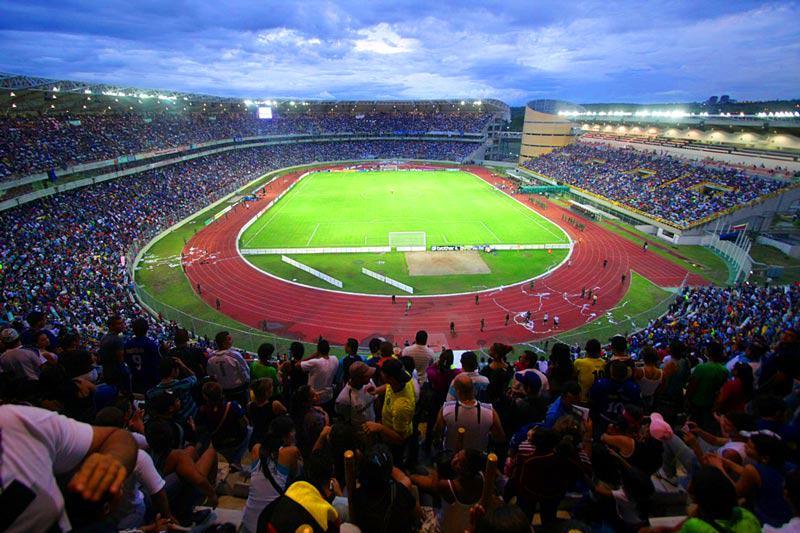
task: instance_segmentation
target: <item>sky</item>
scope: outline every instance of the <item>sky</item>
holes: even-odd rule
[[[247,98],[382,99],[496,98],[515,106],[542,97],[585,103],[608,102],[652,103],[701,101],[712,95],[728,94],[738,100],[800,98],[800,4],[793,2],[756,2],[737,0],[474,1],[376,1],[168,0],[125,2],[118,0],[0,1],[0,72],[157,89],[167,89]]]

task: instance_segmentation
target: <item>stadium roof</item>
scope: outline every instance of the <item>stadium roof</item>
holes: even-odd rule
[[[85,112],[92,113],[125,111],[146,113],[172,111],[228,110],[241,111],[250,106],[266,105],[275,107],[286,113],[308,113],[390,111],[396,109],[447,112],[451,111],[470,112],[482,111],[509,114],[509,106],[498,100],[459,99],[447,100],[381,100],[359,101],[319,100],[280,98],[269,99],[257,98],[248,99],[164,90],[158,90],[114,85],[51,79],[4,73],[0,73],[0,114],[50,113],[56,114]]]

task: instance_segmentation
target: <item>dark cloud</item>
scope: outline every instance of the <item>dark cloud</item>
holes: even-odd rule
[[[0,1],[0,70],[34,75],[250,97],[425,98],[496,97],[515,104],[543,96],[578,101],[666,101],[698,99],[724,92],[743,99],[795,97],[800,76],[800,7],[793,2],[659,0],[610,2],[602,1],[421,2],[417,1],[370,2],[310,0],[302,2],[235,1],[108,1],[71,0],[59,1],[29,0],[25,2]]]

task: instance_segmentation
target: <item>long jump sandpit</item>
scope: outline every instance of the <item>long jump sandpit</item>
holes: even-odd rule
[[[491,272],[490,268],[483,260],[478,251],[441,251],[439,252],[406,252],[405,256],[410,276],[438,276],[472,274],[487,274]]]

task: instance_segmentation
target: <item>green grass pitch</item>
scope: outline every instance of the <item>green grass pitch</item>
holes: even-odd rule
[[[355,172],[318,172],[305,177],[273,207],[245,231],[240,240],[241,248],[388,246],[390,232],[425,232],[428,245],[520,244],[551,244],[568,242],[566,235],[555,225],[475,176],[461,171],[397,171]]]

